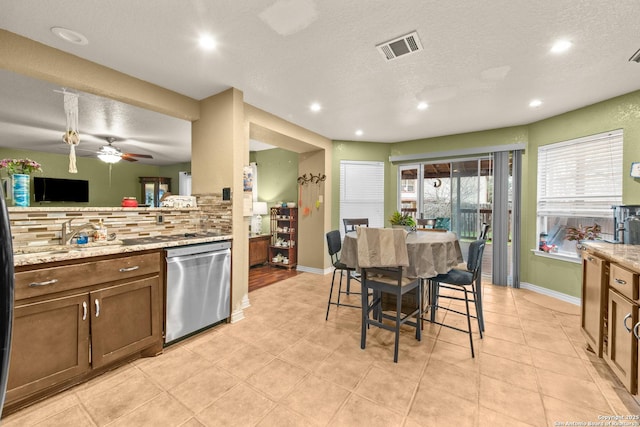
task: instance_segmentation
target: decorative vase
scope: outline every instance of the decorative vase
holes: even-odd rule
[[[30,175],[26,174],[13,174],[12,178],[13,182],[12,191],[13,202],[14,206],[23,207],[30,207]]]

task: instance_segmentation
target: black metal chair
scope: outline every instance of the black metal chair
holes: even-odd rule
[[[483,336],[483,326],[481,322],[481,308],[478,302],[478,290],[476,284],[478,280],[481,268],[482,258],[486,242],[483,240],[476,240],[470,244],[467,262],[467,270],[457,269],[453,269],[445,274],[440,274],[430,279],[430,322],[463,332],[468,333],[472,357],[474,357],[474,351],[471,324],[471,318],[476,318],[478,322],[478,327],[481,339]],[[436,309],[445,310],[466,316],[468,329],[466,330],[450,325],[435,321]],[[465,301],[466,312],[461,312],[451,308],[438,305],[440,298]],[[444,289],[464,292],[464,298],[451,295],[440,295],[440,289]],[[469,306],[469,302],[473,302],[476,310],[476,316],[470,315]]]
[[[326,235],[328,250],[334,268],[331,285],[325,320],[328,320],[328,316],[331,305],[352,307],[355,308],[360,308],[360,306],[349,304],[340,303],[340,298],[341,294],[360,294],[356,292],[350,292],[349,285],[350,285],[351,273],[355,271],[355,268],[350,268],[340,261],[339,256],[342,244],[339,230],[334,230],[327,233]],[[336,272],[340,270],[340,277],[338,293],[336,302],[332,301],[333,292]],[[342,280],[344,272],[347,272],[347,291],[342,291]],[[354,280],[359,280],[354,277],[353,276]]]
[[[355,230],[357,226],[363,226],[367,227],[369,226],[369,222],[368,218],[343,218],[343,222],[345,230],[345,233],[347,233]]]
[[[478,238],[480,240],[487,240],[488,232],[490,228],[490,225],[487,223],[482,223],[480,232]]]
[[[358,228],[358,263],[362,271],[361,280],[362,288],[361,293],[362,309],[361,348],[366,349],[366,333],[369,326],[374,326],[395,332],[394,360],[397,364],[400,333],[400,327],[403,323],[416,327],[416,340],[421,341],[422,280],[418,278],[407,278],[404,274],[404,267],[408,266],[408,254],[406,246],[406,231],[402,229],[396,229]],[[402,296],[409,292],[416,292],[416,308],[403,316],[402,307]],[[383,312],[382,303],[382,293],[394,295],[396,300],[395,315],[391,315]],[[395,247],[381,246],[382,241],[388,242],[393,241]],[[393,326],[383,323],[383,319],[389,319],[395,321]],[[373,292],[373,297],[370,303],[368,296],[370,288]],[[411,321],[411,317],[415,317],[415,321]],[[371,319],[371,312],[375,314]]]

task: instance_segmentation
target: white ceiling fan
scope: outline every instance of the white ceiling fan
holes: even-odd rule
[[[97,154],[98,158],[103,161],[107,163],[116,163],[122,159],[128,161],[133,162],[137,161],[136,157],[141,158],[145,158],[152,159],[153,157],[147,154],[128,153],[124,153],[118,148],[113,146],[112,143],[116,142],[116,138],[109,136],[105,138],[108,144],[108,145],[101,147]]]

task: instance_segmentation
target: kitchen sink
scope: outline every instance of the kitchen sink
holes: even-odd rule
[[[52,245],[30,246],[18,247],[14,248],[14,255],[34,254],[43,255],[48,255],[70,253],[76,251],[81,251],[103,247],[123,244],[123,240],[111,240],[113,241],[97,242],[93,242],[81,245]]]

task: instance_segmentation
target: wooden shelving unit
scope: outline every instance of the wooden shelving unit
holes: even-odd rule
[[[290,269],[297,267],[297,248],[298,216],[298,208],[278,207],[272,207],[270,211],[271,237],[271,241],[269,247],[269,261],[270,265]]]

